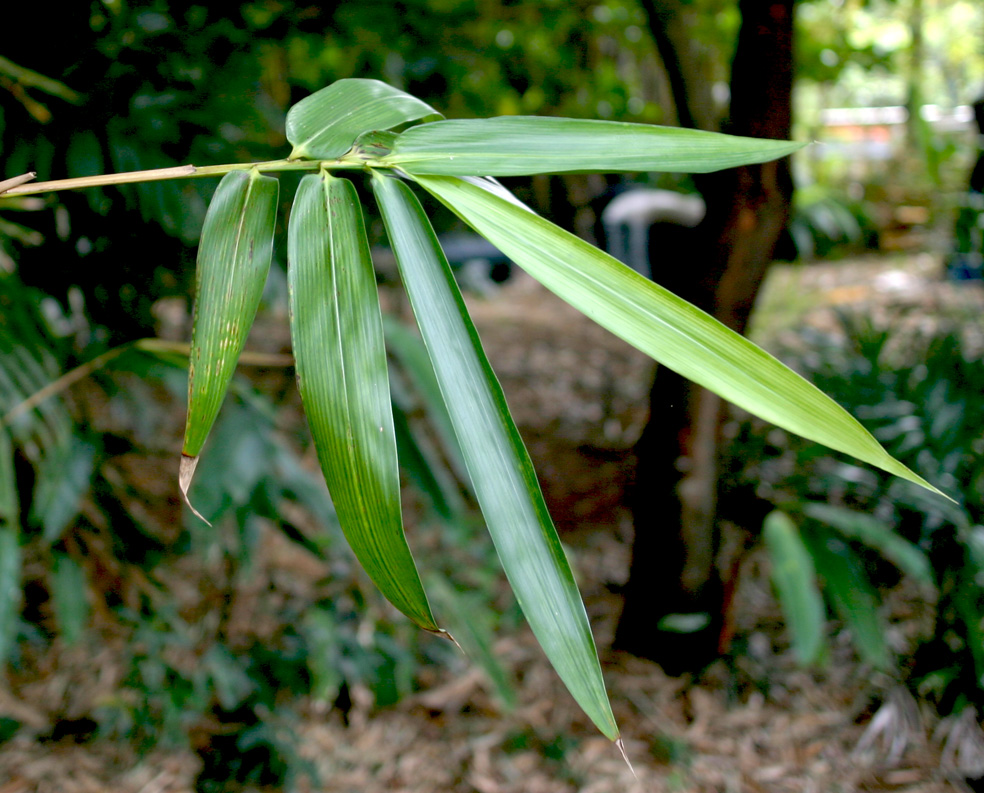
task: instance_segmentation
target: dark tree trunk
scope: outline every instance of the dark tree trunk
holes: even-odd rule
[[[721,652],[728,586],[717,569],[719,444],[724,413],[720,398],[661,367],[651,390],[651,417],[637,448],[639,458],[633,501],[635,536],[629,582],[625,590],[625,608],[618,627],[616,647],[659,661],[670,674],[700,669]],[[787,161],[780,161],[701,176],[696,182],[709,208],[705,219],[693,236],[692,254],[684,261],[652,261],[655,279],[739,332],[744,332],[756,296],[788,218],[792,187]],[[741,0],[742,26],[731,72],[731,114],[725,132],[758,137],[788,138],[790,133],[793,0]],[[650,2],[650,23],[661,51],[673,44],[674,57],[664,56],[678,104],[685,108],[695,94],[678,41],[671,38],[675,15]],[[691,122],[707,114],[691,108],[677,111],[680,118]]]

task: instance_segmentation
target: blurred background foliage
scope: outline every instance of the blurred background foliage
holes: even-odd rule
[[[92,712],[52,712],[52,733],[101,734],[148,747],[161,743],[192,744],[205,759],[199,789],[220,790],[230,783],[286,782],[307,770],[292,748],[293,701],[301,694],[346,712],[356,700],[386,705],[411,692],[428,674],[426,662],[461,665],[453,650],[394,617],[351,562],[302,429],[286,362],[285,304],[282,238],[252,349],[259,357],[239,380],[203,461],[195,502],[218,528],[207,530],[181,510],[173,478],[186,380],[180,342],[188,338],[195,248],[213,182],[184,180],[4,200],[0,205],[0,650],[12,688],[36,673],[53,649],[113,647],[124,659],[122,677]],[[43,180],[168,166],[280,158],[285,155],[284,116],[289,105],[338,78],[379,77],[456,117],[524,113],[675,124],[675,112],[642,6],[634,0],[413,0],[319,5],[288,0],[242,3],[231,13],[180,0],[74,2],[43,20],[45,46],[26,35],[7,35],[0,50],[0,179],[35,169]],[[736,478],[792,517],[836,614],[852,626],[861,655],[950,711],[968,702],[982,707],[984,570],[980,338],[967,338],[965,317],[937,331],[900,337],[894,327],[845,316],[843,334],[809,339],[800,367],[869,425],[894,454],[956,497],[949,506],[747,423],[725,453]],[[973,156],[970,127],[918,112],[929,96],[945,112],[976,98],[984,70],[984,10],[969,0],[800,0],[797,7],[796,137],[828,139],[847,128],[845,145],[813,146],[796,164],[799,189],[791,231],[800,258],[813,259],[890,246],[903,228],[928,245],[945,235]],[[453,583],[431,587],[457,638],[484,667],[500,702],[511,701],[510,679],[488,650],[496,628],[518,624],[516,608],[500,598],[488,543],[473,542],[476,525],[454,456],[412,346],[392,327],[394,403],[410,502],[424,515],[412,541],[441,548],[439,571]],[[926,558],[932,571],[922,583],[937,592],[936,627],[915,659],[897,663],[879,611],[880,589],[898,579],[885,564],[884,534],[897,529],[908,558]],[[696,23],[688,57],[702,64],[711,118],[727,112],[728,70],[740,21],[736,5],[690,0]],[[591,238],[601,203],[622,186],[599,177],[517,179],[511,186],[548,216]],[[877,106],[909,107],[901,124],[830,125],[824,110]],[[884,133],[895,142],[874,165],[857,148]],[[688,180],[647,175],[637,181],[690,191]],[[860,540],[855,526],[865,515],[878,523]],[[812,502],[831,502],[840,512],[817,514]],[[286,174],[281,194],[288,203],[294,187]],[[55,383],[53,398],[35,400]]]

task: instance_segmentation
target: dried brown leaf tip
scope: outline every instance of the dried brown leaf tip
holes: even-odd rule
[[[198,455],[193,457],[182,454],[179,467],[179,487],[183,498],[185,502],[194,515],[211,527],[211,523],[191,504],[188,493],[199,459]]]

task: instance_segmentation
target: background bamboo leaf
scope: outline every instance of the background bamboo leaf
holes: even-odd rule
[[[55,616],[62,637],[66,644],[74,644],[80,639],[89,615],[85,572],[78,562],[66,554],[56,553],[54,557],[54,563],[50,576],[51,593]]]
[[[440,118],[441,114],[424,102],[383,82],[370,79],[349,78],[339,80],[307,97],[291,107],[286,118],[286,136],[294,148],[289,158],[331,159],[339,157],[350,149],[358,137],[365,132],[390,129],[409,122],[428,117]]]
[[[443,252],[421,206],[406,184],[374,173],[373,186],[408,295],[454,425],[475,492],[508,579],[533,632],[568,689],[599,729],[612,740],[618,739],[618,730],[609,704],[591,630],[571,569],[543,500],[532,464],[510,415],[503,393],[487,360]]]
[[[763,536],[772,561],[772,576],[791,636],[794,649],[801,663],[810,664],[817,660],[824,645],[824,633],[825,611],[822,597],[818,588],[813,560],[793,521],[784,512],[774,511],[767,516],[763,526]]]
[[[376,285],[357,194],[352,183],[323,173],[302,178],[294,203],[289,225],[289,285],[292,339],[299,390],[322,468],[345,536],[363,567],[382,593],[401,611],[424,629],[438,631],[403,532],[397,452],[383,333]]]
[[[854,539],[878,551],[901,570],[923,583],[934,584],[931,564],[925,553],[873,516],[828,504],[816,502],[804,505],[804,514],[813,519],[830,526],[849,539]]]
[[[892,669],[892,658],[885,639],[885,625],[879,614],[879,599],[869,577],[865,572],[861,561],[847,544],[829,530],[822,528],[803,535],[818,574],[824,581],[824,590],[838,615],[850,628],[855,645],[861,657],[875,668],[885,671]]]
[[[19,507],[15,477],[12,440],[5,428],[0,428],[0,668],[7,659],[16,639],[21,593],[21,562],[19,532]]]
[[[848,454],[933,491],[940,492],[886,452],[862,425],[830,398],[765,351],[700,310],[586,242],[529,211],[477,185],[454,177],[414,176],[415,180],[545,286],[595,321],[666,366],[754,414],[796,434]]]
[[[181,489],[186,498],[198,457],[219,410],[256,313],[272,260],[273,238],[279,189],[279,180],[252,171],[231,171],[220,182],[209,206],[199,247],[195,314],[189,363],[188,410],[180,476]]]
[[[493,118],[439,121],[412,127],[397,137],[391,154],[381,158],[384,164],[393,165],[413,174],[511,176],[549,173],[647,171],[701,173],[747,164],[769,161],[789,154],[803,147],[804,143],[732,136],[699,130],[609,121],[538,117],[505,116]]]

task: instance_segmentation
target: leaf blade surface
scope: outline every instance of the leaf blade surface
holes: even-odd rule
[[[374,173],[373,186],[411,304],[434,367],[476,495],[509,582],[534,633],[565,685],[603,734],[616,741],[619,732],[611,711],[587,616],[561,543],[548,513],[531,462],[506,405],[504,395],[487,360],[442,251],[421,206],[406,184]]]
[[[606,253],[522,207],[474,183],[452,177],[414,175],[414,179],[546,287],[604,327],[664,365],[773,424],[847,454],[938,493],[935,488],[890,455],[859,422],[825,394],[762,349],[696,307],[635,272]]]
[[[289,225],[288,279],[292,334],[299,391],[318,455],[343,533],[369,577],[393,605],[424,629],[438,632],[403,530],[396,442],[378,296],[358,198],[353,183],[326,174],[305,176],[297,191]]]
[[[279,188],[278,180],[253,171],[230,171],[219,183],[208,209],[199,246],[195,312],[189,361],[188,408],[182,455],[181,488],[186,498],[197,459],[218,413],[257,311],[272,260],[273,239]]]
[[[378,80],[358,78],[346,78],[337,81],[296,103],[288,111],[286,123],[286,135],[293,148],[290,159],[333,159],[345,154],[363,133],[378,130],[389,130],[402,124],[428,117],[440,117],[439,113],[423,101]]]
[[[611,121],[523,116],[507,116],[482,119],[455,119],[424,124],[408,129],[395,139],[392,153],[380,159],[383,164],[396,166],[412,174],[510,176],[550,173],[598,173],[650,171],[700,173],[776,159],[804,147],[803,143],[733,136],[699,130]]]

